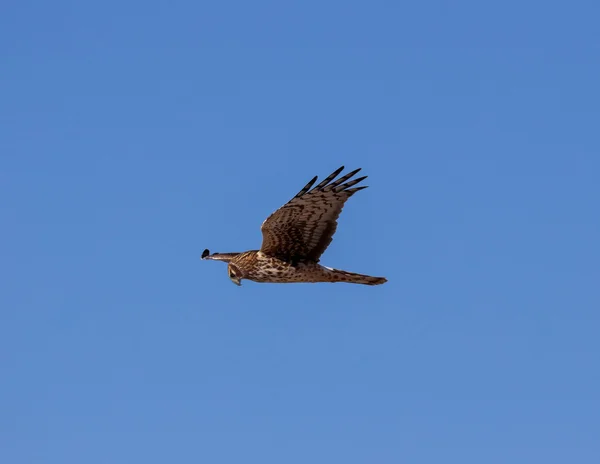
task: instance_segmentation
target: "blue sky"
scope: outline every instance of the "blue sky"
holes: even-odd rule
[[[114,2],[58,2],[7,2],[0,16],[0,240],[0,461],[8,463],[307,463],[463,463],[600,462],[599,289],[600,45],[598,2],[410,2]],[[231,284],[223,264],[199,261],[202,250],[237,251],[260,247],[260,223],[315,175],[326,176],[339,166],[362,167],[370,187],[354,196],[344,210],[334,242],[321,259],[325,265],[389,278],[385,286]]]

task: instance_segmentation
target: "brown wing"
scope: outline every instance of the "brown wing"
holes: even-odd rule
[[[337,220],[345,203],[352,195],[367,186],[350,188],[366,178],[366,176],[349,181],[361,168],[355,170],[332,182],[344,168],[343,165],[315,187],[311,189],[317,178],[316,176],[291,200],[268,217],[264,222],[261,228],[263,236],[261,251],[269,255],[291,262],[303,260],[309,260],[317,262],[322,254],[330,244],[337,227]]]

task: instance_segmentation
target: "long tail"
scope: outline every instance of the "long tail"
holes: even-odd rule
[[[330,278],[329,282],[341,282],[357,284],[370,285],[380,285],[386,283],[387,279],[383,277],[377,277],[366,275],[335,269],[330,268],[326,268],[329,272],[327,273],[329,278]]]

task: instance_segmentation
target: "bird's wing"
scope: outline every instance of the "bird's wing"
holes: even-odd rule
[[[350,188],[366,178],[366,176],[349,181],[361,168],[355,170],[333,181],[344,168],[343,165],[315,187],[311,188],[317,180],[316,176],[292,199],[272,214],[263,222],[261,229],[263,236],[261,251],[266,254],[291,262],[303,260],[309,260],[317,262],[322,254],[330,244],[337,227],[337,220],[345,203],[352,195],[367,186]]]

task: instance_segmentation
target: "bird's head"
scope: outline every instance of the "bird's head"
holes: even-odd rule
[[[241,281],[243,276],[241,271],[235,264],[229,263],[228,266],[228,273],[230,280],[234,283],[239,286],[241,286]]]
[[[216,253],[210,254],[210,250],[205,249],[202,254],[201,258],[204,260],[211,260],[222,261],[228,263],[228,274],[230,278],[236,285],[240,286],[243,275],[239,267],[230,262],[235,259],[244,253]]]

